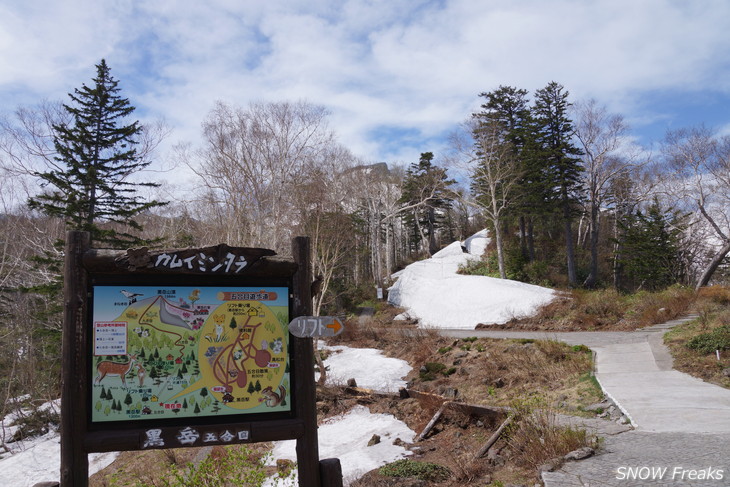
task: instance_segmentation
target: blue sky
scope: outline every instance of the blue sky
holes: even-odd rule
[[[331,112],[330,123],[342,143],[367,162],[414,163],[421,152],[432,151],[438,156],[446,149],[446,136],[479,105],[478,93],[508,84],[533,91],[555,79],[571,92],[571,100],[594,98],[629,121],[637,142],[646,145],[661,139],[666,130],[703,123],[730,134],[730,2],[723,0],[513,0],[409,0],[294,0],[132,1],[67,0],[62,2],[30,0],[7,0],[0,5],[0,102],[4,112],[45,99],[66,101],[66,94],[92,78],[95,64],[104,57],[143,121],[164,118],[173,130],[166,146],[179,142],[199,143],[201,122],[217,100],[243,106],[252,101],[302,100],[326,106]]]

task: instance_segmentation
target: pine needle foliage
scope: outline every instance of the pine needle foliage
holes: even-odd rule
[[[146,201],[137,194],[138,189],[145,187],[158,187],[158,183],[129,181],[129,177],[143,169],[151,163],[138,154],[137,148],[143,129],[137,120],[130,123],[126,121],[136,108],[120,95],[119,82],[111,76],[110,68],[103,59],[96,66],[97,73],[90,87],[84,84],[69,95],[71,102],[62,106],[73,117],[70,124],[54,124],[55,167],[48,171],[36,173],[46,191],[29,200],[29,206],[47,215],[64,219],[69,230],[89,231],[93,243],[121,247],[150,243],[136,236],[143,228],[134,218],[140,214],[165,203],[154,200]]]

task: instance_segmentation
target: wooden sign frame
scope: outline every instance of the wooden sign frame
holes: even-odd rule
[[[146,249],[116,250],[92,249],[88,232],[67,232],[65,261],[61,423],[61,487],[88,486],[88,453],[95,452],[198,446],[209,444],[228,444],[295,439],[299,481],[301,486],[341,485],[341,473],[338,459],[319,461],[318,448],[312,339],[290,336],[291,410],[276,413],[175,419],[162,421],[158,424],[151,420],[124,422],[117,424],[91,423],[89,386],[92,380],[90,315],[93,284],[166,283],[183,286],[192,284],[202,286],[274,286],[289,289],[289,319],[311,314],[311,287],[312,277],[309,242],[304,236],[292,240],[293,259],[279,258],[272,250],[230,247],[223,244],[207,248],[155,251]]]

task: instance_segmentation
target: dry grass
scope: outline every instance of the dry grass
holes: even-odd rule
[[[712,337],[717,330],[730,324],[730,288],[718,286],[715,286],[701,290],[695,307],[699,315],[697,319],[676,327],[665,335],[664,340],[674,357],[674,368],[704,380],[721,386],[730,388],[730,378],[723,372],[730,367],[730,350],[720,350],[720,361],[712,348],[723,348],[720,343],[706,351],[690,348],[689,344],[701,337]]]
[[[561,458],[568,453],[583,447],[597,447],[597,438],[584,430],[558,425],[555,412],[540,399],[533,399],[518,401],[513,404],[517,420],[508,435],[507,442],[512,452],[512,459],[516,465],[532,469],[536,469],[550,460]]]
[[[558,298],[544,306],[532,317],[514,319],[499,328],[514,329],[536,329],[562,331],[577,330],[601,331],[616,330],[632,330],[673,319],[687,312],[696,300],[696,293],[690,288],[675,286],[662,291],[654,292],[644,291],[629,295],[620,293],[612,289],[594,291],[576,290],[562,292]]]
[[[412,363],[415,369],[411,376],[414,388],[443,395],[450,389],[458,388],[458,399],[468,403],[506,406],[518,398],[534,394],[541,395],[551,402],[568,411],[576,411],[601,399],[602,394],[592,381],[587,380],[592,369],[592,354],[584,347],[572,347],[556,341],[508,340],[484,339],[451,340],[436,348],[432,348],[429,356],[424,361]],[[428,364],[443,364],[442,371],[432,374],[421,372],[421,367]]]

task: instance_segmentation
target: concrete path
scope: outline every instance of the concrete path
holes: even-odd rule
[[[695,318],[691,316],[631,332],[522,332],[475,330],[444,330],[441,334],[458,337],[477,336],[481,337],[555,339],[571,344],[583,344],[596,351],[596,376],[604,390],[630,419],[636,431],[605,437],[605,447],[601,454],[583,461],[566,463],[560,471],[543,474],[545,487],[600,486],[730,486],[730,390],[712,385],[672,369],[672,358],[663,342],[663,334],[672,327]]]

